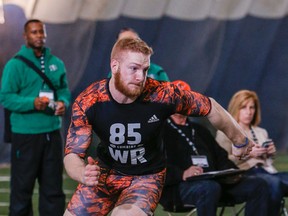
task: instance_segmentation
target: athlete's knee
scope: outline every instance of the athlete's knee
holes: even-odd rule
[[[66,211],[65,211],[63,216],[73,216],[66,208]]]
[[[118,206],[114,208],[111,214],[111,216],[120,216],[118,215],[125,216],[133,216],[137,215],[138,216],[147,216],[147,214],[141,209],[138,206],[130,204],[125,204]]]

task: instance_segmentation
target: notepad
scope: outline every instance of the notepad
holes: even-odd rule
[[[209,179],[214,179],[226,177],[236,175],[242,174],[243,173],[247,171],[245,170],[238,169],[230,168],[232,169],[228,169],[216,171],[205,172],[201,174],[194,176],[192,176],[186,179],[188,181],[202,180]]]

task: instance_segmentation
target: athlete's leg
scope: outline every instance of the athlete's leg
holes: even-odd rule
[[[147,216],[147,215],[142,209],[135,205],[129,204],[125,204],[118,206],[114,208],[111,214],[111,216],[120,216],[118,215],[125,216],[136,216],[134,215],[141,216]]]
[[[63,216],[73,216],[66,208],[66,211],[65,211]]]
[[[111,216],[121,215],[125,215],[130,216],[139,215],[152,216],[156,208],[160,198],[162,192],[165,176],[166,169],[160,172],[155,174],[137,176],[133,176],[131,180],[131,184],[124,189],[123,190],[120,195]]]
[[[68,204],[67,209],[65,213],[68,216],[69,214],[75,216],[82,215],[89,216],[93,216],[95,215],[100,216],[104,216],[108,214],[113,208],[117,200],[119,193],[115,194],[109,191],[109,186],[107,183],[107,179],[109,174],[106,170],[101,168],[101,173],[97,187],[86,186],[82,184],[79,184],[69,203]]]

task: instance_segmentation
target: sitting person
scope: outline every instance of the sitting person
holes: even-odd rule
[[[212,135],[209,130],[199,124],[193,123],[186,116],[179,114],[173,114],[167,121],[163,129],[163,141],[166,148],[167,160],[167,172],[166,181],[160,202],[164,209],[167,205],[171,205],[171,201],[175,199],[182,204],[194,205],[197,209],[198,216],[209,216],[216,215],[218,204],[224,196],[235,203],[241,203],[246,202],[245,211],[245,215],[267,215],[268,197],[268,191],[266,182],[260,178],[256,177],[242,177],[237,181],[228,184],[220,182],[214,179],[210,179],[187,181],[187,178],[201,174],[210,171],[225,170],[223,169],[238,168],[228,158],[227,152],[219,146]],[[180,88],[190,90],[189,85],[182,81],[173,82]],[[201,163],[197,162],[201,159]]]
[[[288,177],[288,172],[278,172],[273,165],[273,160],[276,150],[274,143],[269,137],[267,130],[258,126],[260,124],[261,116],[260,102],[256,92],[247,90],[240,90],[234,94],[229,103],[228,107],[228,111],[235,119],[250,138],[253,139],[256,144],[252,149],[250,156],[240,160],[232,155],[231,142],[221,131],[217,131],[216,135],[216,139],[221,146],[228,152],[230,158],[239,168],[248,170],[247,175],[255,175],[265,180],[269,186],[270,192],[269,215],[279,215],[280,211],[281,203],[283,196],[287,193]]]
[[[154,63],[150,62],[150,66],[148,70],[147,77],[149,77],[159,81],[169,81],[169,78],[167,74],[162,67]],[[138,34],[135,30],[131,28],[125,27],[120,30],[117,36],[117,41],[124,38],[140,38]],[[111,76],[111,70],[109,74],[108,73],[108,78],[112,77]]]

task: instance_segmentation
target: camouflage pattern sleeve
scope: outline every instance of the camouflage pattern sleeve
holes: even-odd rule
[[[205,96],[200,93],[193,91],[191,91],[181,90],[176,87],[174,93],[175,91],[175,96],[176,112],[187,115],[192,116],[204,116],[208,115],[211,109],[211,102],[209,98]]]
[[[211,102],[209,98],[200,93],[193,91],[183,90],[179,89],[176,85],[167,83],[166,85],[168,85],[166,87],[169,93],[172,94],[171,97],[174,102],[173,102],[176,106],[176,112],[184,115],[195,116],[204,116],[208,115],[211,109]]]
[[[173,104],[175,112],[180,113],[184,115],[195,116],[204,116],[208,115],[211,109],[211,102],[209,98],[205,96],[200,93],[194,91],[182,90],[175,85],[170,82],[161,82],[148,78],[147,79],[147,83],[144,94],[146,96],[144,100],[148,101],[152,101],[164,103],[169,104]]]
[[[89,146],[91,142],[92,138],[92,127],[89,123],[86,115],[79,105],[78,101],[76,100],[73,105],[72,110],[71,122],[69,127],[68,132],[65,149],[65,155],[72,153],[78,154],[81,158],[85,157],[86,150]]]

